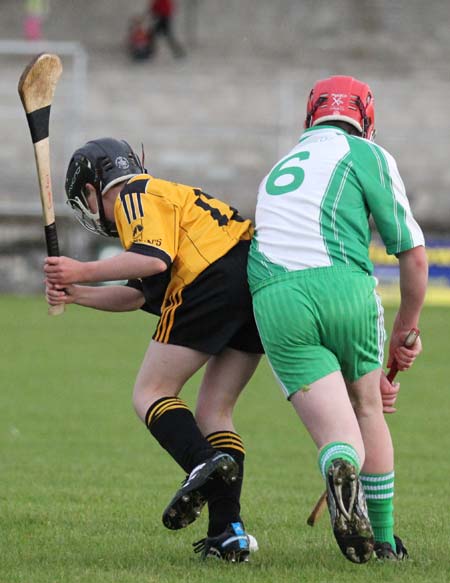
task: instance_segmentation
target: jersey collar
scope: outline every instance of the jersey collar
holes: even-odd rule
[[[309,137],[313,132],[327,131],[331,130],[339,134],[348,135],[348,133],[344,130],[335,126],[322,124],[324,125],[311,127],[306,129],[300,137],[298,142],[301,143],[305,139]]]

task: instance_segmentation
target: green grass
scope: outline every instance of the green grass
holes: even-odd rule
[[[450,408],[448,341],[449,309],[426,308],[421,325],[425,351],[411,372],[399,376],[402,383],[398,414],[389,417],[396,446],[397,467],[396,529],[405,541],[412,559],[400,564],[352,565],[340,555],[331,533],[326,515],[314,529],[306,526],[306,518],[322,489],[312,442],[282,396],[265,361],[261,364],[237,407],[235,421],[247,448],[246,479],[243,496],[243,514],[248,530],[257,537],[261,549],[247,566],[200,561],[191,551],[191,543],[205,535],[206,516],[182,532],[170,532],[161,525],[161,512],[184,476],[171,459],[156,444],[132,412],[131,394],[134,378],[153,330],[154,320],[141,313],[110,315],[71,306],[62,317],[49,318],[43,299],[0,297],[1,344],[0,451],[0,583],[60,583],[291,582],[416,581],[449,582],[448,552],[450,525],[448,520],[450,432],[447,425]],[[183,391],[183,397],[193,405],[198,377]],[[388,328],[394,313],[387,311]]]

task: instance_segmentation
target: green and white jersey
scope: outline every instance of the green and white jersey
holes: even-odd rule
[[[395,254],[424,244],[423,233],[413,217],[402,180],[393,157],[381,147],[365,139],[350,135],[338,128],[331,126],[319,126],[305,131],[297,145],[275,165],[260,185],[255,219],[256,230],[251,249],[249,267],[250,281],[252,285],[271,276],[290,271],[332,266],[346,266],[372,274],[373,267],[369,259],[369,247],[371,234],[368,217],[372,216],[389,254]]]

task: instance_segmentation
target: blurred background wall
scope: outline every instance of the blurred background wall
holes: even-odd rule
[[[62,252],[85,259],[99,254],[103,241],[74,224],[64,204],[63,184],[66,167],[72,150],[92,137],[112,136],[127,139],[139,153],[144,144],[146,167],[154,175],[203,188],[237,206],[247,216],[253,215],[259,181],[278,157],[295,143],[302,129],[307,94],[316,79],[333,74],[351,74],[369,83],[375,93],[377,141],[395,155],[416,215],[429,234],[450,237],[450,118],[445,110],[450,89],[450,12],[448,2],[441,0],[315,0],[178,0],[174,23],[175,34],[186,50],[185,58],[174,58],[161,38],[151,59],[134,62],[128,54],[126,40],[131,19],[146,12],[148,2],[135,0],[126,3],[115,0],[44,0],[41,40],[25,40],[24,21],[26,1],[0,0],[0,60],[2,76],[0,87],[0,291],[27,293],[42,289],[41,265],[45,254],[32,148],[25,119],[17,94],[17,83],[22,69],[32,56],[43,51],[58,52],[65,68],[52,106],[51,129],[53,182]]]

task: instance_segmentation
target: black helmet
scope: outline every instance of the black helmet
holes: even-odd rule
[[[142,163],[126,141],[109,138],[102,138],[87,142],[85,145],[75,151],[70,161],[66,175],[65,187],[68,203],[75,212],[78,219],[83,226],[89,230],[105,236],[114,237],[118,235],[115,225],[105,218],[102,195],[113,186],[118,183],[127,180],[133,176],[145,172]],[[87,195],[86,186],[88,182],[95,187],[97,197],[98,213],[92,213],[87,202]]]

